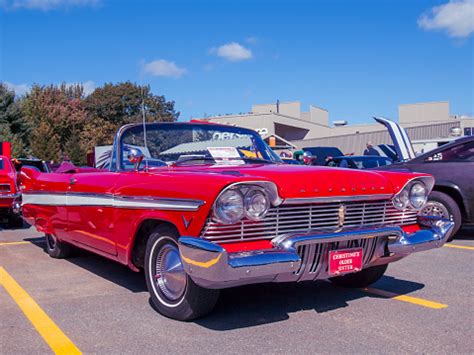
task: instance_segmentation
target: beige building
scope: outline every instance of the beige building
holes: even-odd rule
[[[366,142],[370,141],[374,144],[386,143],[391,144],[391,140],[384,126],[375,122],[367,124],[350,125],[345,121],[333,121],[332,126],[329,122],[329,114],[327,110],[314,106],[310,106],[308,111],[302,111],[300,101],[253,105],[251,112],[246,114],[217,116],[204,118],[209,121],[223,124],[227,124],[249,128],[256,130],[268,141],[268,137],[275,137],[279,141],[278,148],[284,146],[283,142],[291,142],[291,147],[300,148],[314,146],[337,146],[345,153],[361,154],[365,146]],[[399,122],[407,131],[414,144],[416,151],[422,151],[433,147],[438,141],[442,143],[456,138],[463,135],[474,135],[474,117],[464,117],[450,116],[449,101],[411,104],[404,104],[399,106]],[[427,146],[424,141],[429,142]]]

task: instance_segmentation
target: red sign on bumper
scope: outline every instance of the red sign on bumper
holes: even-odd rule
[[[347,273],[356,272],[362,270],[363,252],[362,248],[355,248],[353,249],[335,250],[329,251],[329,274],[334,276],[338,276]]]

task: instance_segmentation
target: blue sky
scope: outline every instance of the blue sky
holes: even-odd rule
[[[328,109],[331,121],[344,119],[352,123],[370,122],[372,114],[396,118],[398,104],[428,101],[450,100],[452,114],[474,114],[474,0],[449,0],[297,1],[123,1],[91,0],[0,0],[1,44],[0,79],[23,93],[33,83],[45,84],[82,82],[90,90],[106,82],[131,81],[150,84],[153,92],[174,100],[183,120],[204,115],[247,112],[253,103],[300,100],[305,110],[310,104]]]

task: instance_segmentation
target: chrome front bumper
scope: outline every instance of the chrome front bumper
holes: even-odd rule
[[[180,237],[179,242],[179,247],[185,271],[197,284],[203,287],[218,289],[246,284],[266,282],[282,282],[324,279],[329,278],[327,260],[328,250],[349,247],[356,241],[367,241],[364,248],[370,250],[368,259],[364,261],[364,268],[387,263],[398,260],[412,253],[435,248],[442,246],[450,236],[454,223],[446,220],[438,220],[428,229],[424,229],[411,233],[406,233],[399,227],[385,227],[366,229],[354,229],[332,232],[317,232],[309,234],[299,234],[280,236],[272,240],[273,248],[264,250],[229,253],[219,245],[196,237]],[[307,251],[301,251],[305,246]]]

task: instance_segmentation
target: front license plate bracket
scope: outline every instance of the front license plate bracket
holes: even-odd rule
[[[328,258],[329,260],[329,266],[328,271],[330,276],[340,276],[349,273],[357,272],[361,270],[363,266],[363,248],[349,248],[351,249],[331,250],[330,249]]]

